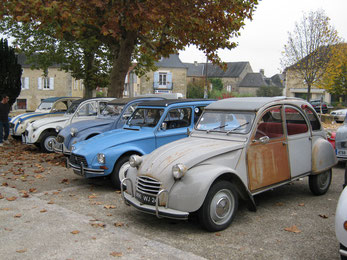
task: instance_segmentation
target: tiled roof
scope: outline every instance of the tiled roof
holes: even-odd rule
[[[155,62],[155,66],[163,68],[187,68],[187,67],[184,63],[183,64],[179,58],[178,54],[172,54],[167,58],[163,58],[157,62]]]

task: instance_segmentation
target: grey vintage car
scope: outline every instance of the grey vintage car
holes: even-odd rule
[[[337,157],[339,161],[346,161],[347,163],[347,115],[344,120],[344,121],[343,125],[339,127],[336,133],[335,139],[336,153]]]
[[[229,226],[238,210],[239,198],[245,201],[251,210],[256,210],[254,199],[255,195],[288,183],[308,175],[310,191],[317,196],[328,192],[331,180],[331,169],[337,162],[333,147],[326,139],[326,134],[314,109],[308,102],[297,98],[274,97],[272,98],[234,98],[217,101],[208,106],[188,137],[163,146],[144,156],[133,155],[130,159],[131,166],[122,182],[122,195],[125,202],[144,212],[154,214],[158,217],[165,217],[177,219],[187,219],[191,213],[197,212],[202,226],[209,231],[223,230]]]

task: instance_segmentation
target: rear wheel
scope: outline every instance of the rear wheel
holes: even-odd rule
[[[329,189],[332,177],[332,173],[330,168],[329,170],[326,171],[316,175],[310,175],[309,178],[309,187],[311,191],[314,195],[321,195],[325,194],[328,190]]]
[[[40,144],[41,151],[47,153],[52,153],[53,151],[52,143],[53,139],[57,136],[57,133],[55,132],[47,132],[45,133],[44,133],[41,139]]]
[[[230,225],[234,218],[238,208],[238,194],[233,184],[227,181],[219,181],[212,186],[209,191],[202,206],[199,211],[199,219],[201,224],[206,230],[214,232],[226,229]]]
[[[129,161],[130,155],[125,155],[118,160],[110,176],[112,184],[115,188],[120,189],[121,180],[125,178],[126,177],[126,173],[130,166]]]

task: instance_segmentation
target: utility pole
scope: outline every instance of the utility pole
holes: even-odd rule
[[[205,99],[208,98],[208,79],[207,77],[208,73],[207,75],[208,69],[208,57],[206,56],[205,71],[205,80],[204,93],[204,97]]]

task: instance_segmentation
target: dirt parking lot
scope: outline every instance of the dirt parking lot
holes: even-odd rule
[[[338,243],[335,237],[334,218],[337,201],[342,189],[344,177],[344,165],[340,164],[333,168],[333,182],[327,194],[319,197],[311,195],[308,187],[307,178],[257,196],[256,201],[258,208],[257,212],[249,212],[245,205],[241,204],[235,220],[229,228],[221,232],[209,233],[200,228],[197,219],[193,218],[188,221],[175,221],[167,219],[158,219],[154,216],[141,213],[123,203],[120,193],[112,188],[108,181],[104,179],[85,180],[64,167],[65,161],[64,157],[56,154],[41,154],[35,146],[27,146],[11,139],[11,145],[0,148],[0,245],[1,259],[152,259],[156,258],[171,259],[338,259]]]

